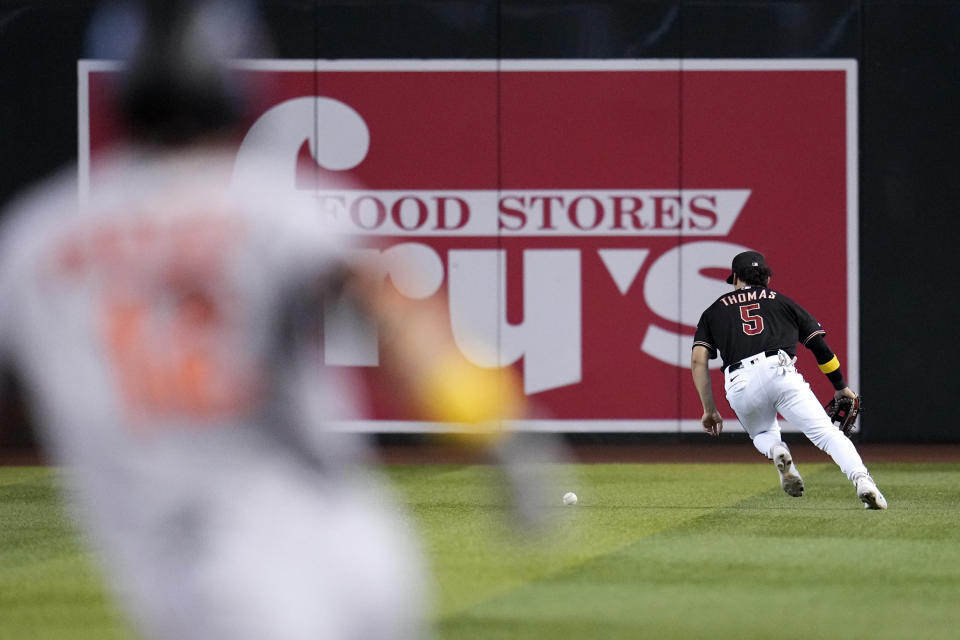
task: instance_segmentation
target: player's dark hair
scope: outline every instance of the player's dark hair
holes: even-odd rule
[[[766,286],[773,272],[767,265],[761,266],[749,266],[739,270],[736,274],[738,279],[748,285],[757,286]]]

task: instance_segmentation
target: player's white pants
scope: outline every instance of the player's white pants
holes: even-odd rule
[[[820,403],[802,376],[795,368],[786,354],[766,357],[762,352],[743,361],[744,366],[725,374],[725,388],[727,400],[758,450],[769,458],[771,446],[781,441],[780,427],[776,417],[778,413],[791,423],[799,427],[816,446],[830,455],[852,482],[855,475],[867,471],[854,445],[829,419]]]
[[[396,507],[382,500],[386,487],[371,479],[325,478],[320,474],[285,466],[270,469],[261,461],[252,461],[252,469],[235,477],[236,484],[217,486],[221,474],[193,493],[195,500],[175,500],[172,507],[155,495],[143,500],[144,508],[161,512],[151,530],[139,526],[151,520],[151,513],[125,517],[114,509],[109,534],[104,536],[108,564],[119,591],[143,636],[151,640],[415,640],[427,637],[425,580],[416,543]]]

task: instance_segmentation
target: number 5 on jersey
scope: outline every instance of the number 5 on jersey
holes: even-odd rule
[[[759,313],[760,303],[753,303],[740,306],[740,314],[743,321],[742,327],[745,334],[752,336],[761,333],[764,329],[762,316]]]

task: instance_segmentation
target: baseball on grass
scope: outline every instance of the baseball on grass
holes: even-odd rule
[[[576,494],[572,492],[568,492],[563,495],[562,501],[566,505],[573,505],[577,504],[578,499]]]

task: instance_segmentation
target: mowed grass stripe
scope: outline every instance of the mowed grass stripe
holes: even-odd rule
[[[548,525],[535,536],[522,536],[512,529],[507,499],[497,492],[497,469],[485,466],[452,466],[436,465],[391,467],[388,471],[409,509],[436,579],[435,618],[443,619],[495,597],[547,579],[550,575],[615,552],[644,538],[703,516],[720,507],[732,505],[777,483],[775,470],[768,464],[715,465],[675,464],[595,464],[587,465],[556,465],[546,492]],[[574,490],[580,498],[578,505],[565,508],[560,499],[566,490]]]
[[[960,465],[874,465],[872,470],[892,504],[889,512],[866,512],[859,505],[850,483],[831,465],[806,465],[807,495],[793,500],[775,488],[697,516],[578,566],[572,567],[441,621],[441,638],[542,638],[546,637],[631,638],[898,638],[954,638],[960,621],[956,600],[960,590],[960,547],[954,506],[960,501]]]
[[[6,467],[0,466],[0,486],[28,483],[33,483],[42,479],[48,479],[52,477],[54,473],[51,468],[46,467],[26,466],[16,466]],[[0,503],[1,509],[3,503]]]
[[[0,477],[0,569],[0,597],[4,593],[3,586],[8,583],[12,570],[24,566],[35,566],[56,561],[59,556],[71,556],[77,553],[77,534],[63,507],[55,473],[49,469],[35,468],[17,468],[12,470],[4,469]]]

